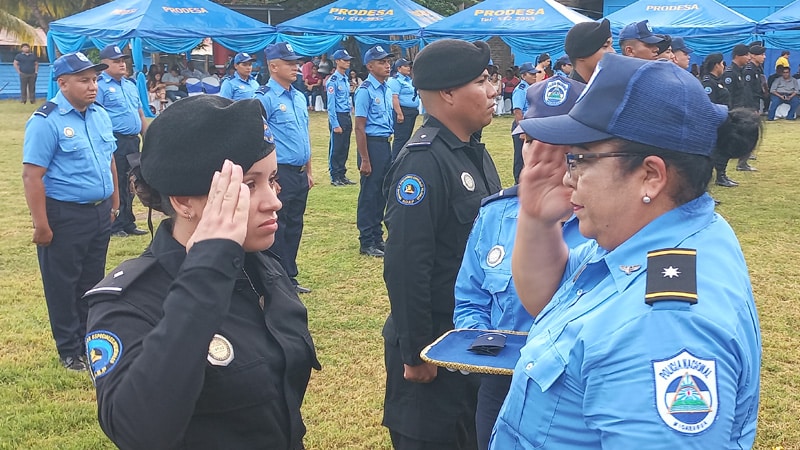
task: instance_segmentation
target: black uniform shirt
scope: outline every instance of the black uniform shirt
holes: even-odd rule
[[[763,71],[761,67],[752,62],[748,62],[742,69],[742,77],[745,88],[750,91],[749,106],[750,109],[758,109],[760,106],[760,101],[764,96],[764,85],[766,82],[763,78]]]
[[[307,312],[276,258],[259,253],[245,254],[241,246],[230,240],[217,239],[198,242],[188,252],[172,237],[170,219],[161,224],[149,249],[139,258],[125,262],[85,295],[90,304],[87,340],[92,376],[96,385],[100,426],[121,449],[301,449],[305,428],[299,413],[312,367],[320,369],[307,325]]]
[[[744,107],[750,109],[752,106],[752,91],[746,88],[742,73],[742,69],[733,62],[727,66],[722,76],[723,83],[730,93],[731,97],[731,107]]]
[[[702,82],[705,91],[712,103],[724,105],[730,107],[731,105],[731,97],[730,93],[720,78],[710,74],[708,74],[703,77]]]
[[[451,328],[454,305],[454,286],[470,230],[479,210],[481,199],[501,189],[499,176],[492,160],[482,144],[473,138],[470,143],[464,143],[434,117],[429,117],[401,151],[385,178],[384,190],[387,200],[385,219],[388,235],[384,260],[384,277],[391,305],[391,314],[396,336],[386,336],[390,339],[398,339],[404,364],[421,365],[420,351],[442,333]]]

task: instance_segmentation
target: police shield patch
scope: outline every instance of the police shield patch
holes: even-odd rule
[[[657,412],[666,425],[674,430],[684,434],[693,435],[708,429],[715,421],[719,409],[718,404],[717,378],[715,360],[699,358],[684,350],[678,354],[664,360],[652,361]]]
[[[426,187],[422,178],[414,174],[407,174],[401,178],[396,187],[395,191],[396,195],[396,199],[401,205],[412,206],[419,204],[424,198],[426,194]]]

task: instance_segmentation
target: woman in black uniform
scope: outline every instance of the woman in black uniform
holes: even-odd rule
[[[121,449],[302,449],[305,430],[300,410],[312,367],[320,369],[307,325],[307,313],[279,262],[266,250],[272,245],[277,227],[276,212],[282,207],[277,195],[275,146],[260,103],[254,99],[235,102],[216,96],[193,96],[176,103],[153,121],[146,136],[141,157],[141,179],[137,183],[137,193],[144,204],[170,216],[158,228],[151,244],[140,257],[125,262],[85,295],[90,305],[86,342],[91,374],[96,386],[100,426],[109,437]]]
[[[703,73],[702,82],[705,91],[712,103],[724,105],[731,108],[731,94],[726,87],[721,77],[725,69],[722,53],[712,53],[706,57],[703,63]],[[716,172],[715,184],[724,187],[735,187],[739,184],[727,177],[726,170],[730,158],[725,152],[715,148],[711,156]]]

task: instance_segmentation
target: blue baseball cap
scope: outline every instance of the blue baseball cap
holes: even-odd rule
[[[532,62],[527,62],[523,64],[519,67],[519,71],[520,75],[527,73],[535,73],[533,74],[540,72],[540,70],[535,67]]]
[[[103,63],[97,64],[92,63],[82,52],[76,52],[63,55],[56,60],[53,64],[53,79],[55,80],[64,75],[74,74],[80,72],[91,69],[93,69],[97,72],[104,70],[109,66]]]
[[[654,34],[647,20],[643,20],[643,21],[632,23],[625,26],[620,32],[618,41],[629,40],[633,39],[641,41],[647,44],[657,44],[665,40],[664,38]]]
[[[526,92],[528,107],[523,119],[513,131],[512,135],[523,133],[531,135],[526,129],[536,125],[528,119],[563,115],[569,113],[579,96],[587,85],[583,83],[561,75],[557,75],[533,84]]]
[[[566,55],[566,54],[557,59],[554,65],[554,69],[557,70],[561,69],[564,65],[572,65],[572,63],[568,55]]]
[[[294,61],[304,58],[297,54],[289,43],[281,42],[269,46],[265,49],[265,53],[267,60],[281,59],[287,61]]]
[[[692,74],[669,61],[649,61],[610,53],[603,56],[588,84],[568,114],[559,116],[529,119],[530,123],[524,128],[526,134],[537,140],[556,145],[579,145],[614,138],[619,138],[672,151],[709,156],[716,143],[717,129],[728,117],[728,107],[711,103],[702,86]]]
[[[233,59],[234,64],[239,64],[243,62],[254,61],[258,59],[248,53],[244,52],[240,52],[235,55],[234,60]]]
[[[363,60],[364,64],[368,63],[375,60],[381,60],[386,58],[393,57],[394,55],[385,51],[381,45],[376,45],[368,50],[365,54]]]
[[[120,47],[116,45],[108,45],[101,50],[99,55],[101,59],[107,59],[116,60],[122,58],[129,58],[130,56],[125,54],[121,51]]]
[[[348,61],[352,59],[352,57],[346,50],[342,49],[335,51],[332,56],[333,61],[334,60],[344,60]]]
[[[394,62],[394,68],[396,71],[399,67],[406,66],[411,66],[411,62],[404,58],[400,58]]]
[[[693,53],[693,50],[687,46],[683,38],[681,37],[676,37],[672,39],[671,47],[673,51],[681,51],[687,54],[687,55]]]

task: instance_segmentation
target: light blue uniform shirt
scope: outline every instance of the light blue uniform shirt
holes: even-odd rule
[[[340,73],[336,70],[328,79],[326,83],[327,97],[327,109],[329,122],[331,129],[335,128],[340,126],[337,115],[337,113],[350,113],[352,109],[349,87],[349,82],[347,76]]]
[[[111,160],[116,147],[116,140],[112,132],[109,116],[103,108],[95,104],[89,105],[84,115],[74,109],[62,93],[58,92],[51,102],[57,105],[48,115],[41,108],[30,117],[26,124],[23,148],[23,163],[36,165],[47,169],[43,178],[46,196],[60,201],[78,203],[90,203],[108,198],[113,194],[114,186],[111,169]]]
[[[490,448],[500,450],[543,448],[564,449],[749,449],[754,443],[758,408],[761,341],[758,320],[745,260],[733,231],[721,216],[714,213],[714,201],[706,194],[657,218],[610,253],[591,241],[571,251],[561,286],[535,321],[514,372],[511,387],[494,428]],[[649,306],[644,302],[647,272],[654,269],[664,277],[688,276],[678,267],[648,269],[648,251],[677,247],[697,250],[696,263],[697,304],[680,301],[661,301]]]
[[[521,80],[512,93],[512,109],[520,109],[524,117],[529,105],[527,99],[527,89],[531,86],[523,80]]]
[[[467,242],[466,248],[455,286],[454,324],[456,329],[468,328],[473,329],[528,331],[533,323],[533,318],[524,308],[516,292],[512,278],[511,259],[514,244],[519,207],[516,185],[484,200]],[[578,221],[574,217],[564,224],[564,236],[568,246],[572,249],[588,240],[577,232]]]
[[[386,82],[388,86],[392,91],[394,95],[398,95],[398,99],[401,107],[414,108],[418,108],[419,104],[419,99],[412,83],[412,78],[398,73],[395,77],[389,78]]]
[[[255,92],[260,86],[253,76],[251,76],[246,80],[242,79],[238,72],[235,72],[232,77],[223,80],[220,89],[219,95],[226,98],[236,101],[242,99],[250,99],[255,97]]]
[[[355,117],[366,117],[366,122],[365,133],[367,136],[388,137],[393,134],[392,99],[392,90],[384,83],[380,83],[370,74],[367,78],[356,90],[354,97],[355,109]]]
[[[136,84],[124,76],[119,82],[103,71],[98,77],[97,83],[98,87],[96,102],[103,106],[111,119],[113,126],[113,131],[125,135],[135,135],[140,133],[142,129],[141,117],[139,112],[142,106]]]
[[[311,154],[309,135],[309,118],[305,96],[291,85],[288,91],[272,78],[256,92],[256,97],[264,106],[267,116],[267,122],[274,136],[276,147],[277,163],[298,166],[303,166],[309,161]]]

